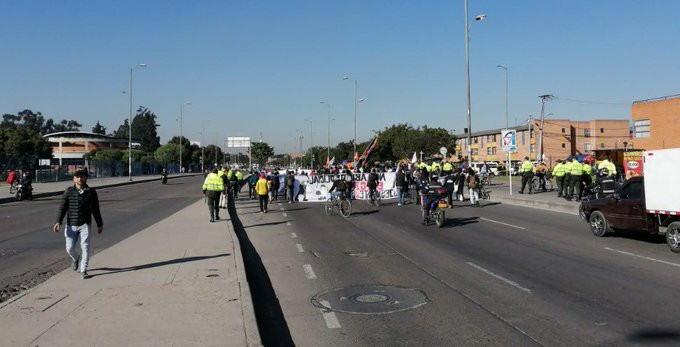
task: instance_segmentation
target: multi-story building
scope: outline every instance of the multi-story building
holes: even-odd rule
[[[601,120],[579,121],[545,119],[543,125],[542,138],[543,158],[550,167],[558,159],[564,159],[571,155],[588,154],[600,149],[609,149],[624,148],[624,142],[629,141],[630,134],[628,120]],[[505,161],[506,155],[502,150],[500,139],[502,129],[494,129],[471,134],[472,144],[467,146],[467,134],[459,134],[456,144],[456,153],[465,159],[470,148],[473,161]],[[516,131],[517,152],[512,155],[512,161],[518,161],[528,156],[531,160],[536,160],[538,155],[539,135],[540,121],[534,120],[526,125],[509,128]]]
[[[673,95],[664,97],[633,102],[632,107],[633,137],[628,143],[636,149],[650,150],[680,147],[680,95]]]
[[[52,144],[52,157],[58,160],[59,165],[63,165],[63,161],[82,165],[86,153],[93,153],[101,149],[128,149],[128,138],[117,138],[106,135],[87,132],[73,131],[66,131],[43,135]],[[139,147],[140,143],[132,142],[133,148]]]

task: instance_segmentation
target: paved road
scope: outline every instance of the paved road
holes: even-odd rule
[[[680,344],[680,323],[677,318],[678,289],[680,285],[680,258],[668,250],[662,238],[627,235],[599,238],[592,236],[585,223],[572,215],[498,204],[478,208],[462,207],[447,211],[448,223],[443,229],[421,226],[417,206],[387,206],[375,211],[359,201],[354,204],[356,213],[347,219],[337,216],[327,217],[319,204],[282,204],[283,213],[276,204],[269,214],[262,215],[253,210],[254,202],[238,202],[240,218],[268,273],[293,339],[299,345],[375,345],[583,345]],[[412,287],[426,296],[426,304],[398,291]],[[366,314],[385,309],[386,305],[415,308],[385,314]]]
[[[0,301],[4,301],[7,297],[23,287],[30,287],[43,281],[70,264],[70,260],[65,251],[63,232],[56,234],[50,230],[56,219],[60,196],[0,205],[0,268]],[[92,243],[94,252],[104,249],[176,212],[201,198],[200,187],[202,176],[171,179],[167,185],[162,185],[157,181],[97,190],[99,197],[105,226],[102,235],[94,235]]]

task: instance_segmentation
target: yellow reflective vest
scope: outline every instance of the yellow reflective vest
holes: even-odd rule
[[[588,164],[583,164],[583,174],[586,175],[591,175],[592,173],[592,167]]]
[[[236,177],[238,181],[242,181],[244,177],[242,172],[241,171],[237,171],[236,173]]]
[[[598,165],[598,170],[603,170],[601,169],[606,168],[608,171],[608,176],[614,176],[616,173],[616,166],[612,163],[609,160],[605,159]]]
[[[582,173],[583,169],[583,165],[576,160],[573,160],[570,166],[570,174],[573,176],[580,176]]]
[[[443,166],[443,171],[451,171],[453,170],[453,166],[452,164],[447,162]]]
[[[535,169],[532,163],[528,161],[524,161],[521,166],[520,168],[520,172],[523,173],[530,172],[534,172],[535,170]]]
[[[434,171],[441,170],[441,168],[440,164],[435,162],[435,163],[432,164],[431,170]]]
[[[255,189],[258,195],[267,195],[269,191],[268,182],[265,178],[261,178],[256,182]]]
[[[202,190],[207,191],[222,191],[224,190],[224,186],[222,178],[215,173],[210,173],[206,178],[202,187]]]
[[[563,177],[565,174],[565,164],[561,163],[558,163],[553,169],[552,174],[553,176],[558,177]]]

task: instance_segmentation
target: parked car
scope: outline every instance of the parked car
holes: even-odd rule
[[[633,177],[626,181],[610,196],[582,202],[580,206],[580,216],[589,223],[592,233],[596,236],[600,237],[617,230],[629,230],[655,234],[665,235],[667,243],[671,251],[680,253],[680,193],[680,178],[668,173],[675,173],[680,165],[680,148],[644,152],[643,176]]]
[[[499,174],[499,163],[494,161],[490,161],[485,164],[487,164],[489,169],[489,173],[491,176],[495,176]],[[475,171],[476,172],[481,172],[481,169],[484,163],[482,162],[473,162],[471,166]]]

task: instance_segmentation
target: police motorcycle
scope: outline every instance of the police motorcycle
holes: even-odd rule
[[[444,208],[448,207],[447,202],[447,190],[437,181],[437,177],[435,175],[430,182],[423,182],[421,189],[422,199],[422,204],[421,208],[422,214],[422,225],[428,225],[433,222],[440,228],[444,226],[445,222],[445,213]]]
[[[161,173],[161,180],[162,184],[167,184],[168,177],[168,173],[167,173],[166,169],[163,169]]]
[[[584,187],[584,192],[582,202],[586,202],[590,200],[605,198],[613,194],[618,186],[614,177],[610,177],[609,174],[608,169],[604,168],[598,171],[595,183],[588,187]],[[585,219],[585,204],[581,203],[579,209],[579,215]]]
[[[27,200],[33,200],[32,191],[33,189],[32,184],[32,180],[28,172],[24,172],[21,177],[15,189],[16,189],[15,199],[16,201]]]

